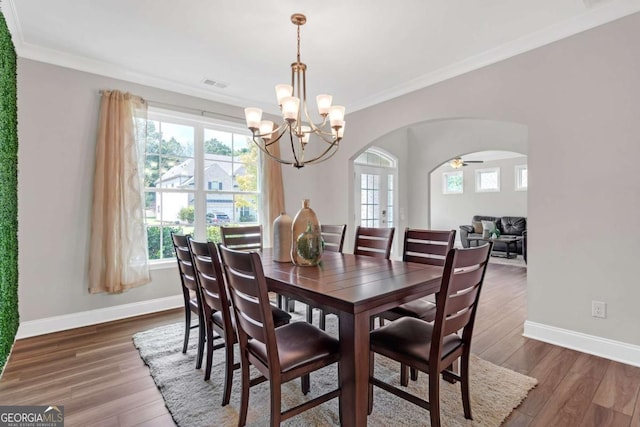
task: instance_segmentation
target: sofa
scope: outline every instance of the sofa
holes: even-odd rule
[[[517,253],[526,256],[526,241],[527,223],[525,217],[507,216],[500,217],[475,215],[472,219],[472,225],[460,225],[460,239],[463,247],[466,248],[470,247],[469,237],[482,237],[482,221],[490,221],[494,222],[501,236],[523,236],[522,240],[517,242]],[[494,251],[506,251],[506,243],[494,242]]]

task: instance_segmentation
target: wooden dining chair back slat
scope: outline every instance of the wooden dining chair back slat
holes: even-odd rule
[[[220,227],[222,244],[227,248],[241,250],[262,250],[263,246],[262,235],[263,232],[262,225],[253,225],[251,226],[241,226],[237,227],[223,226]]]
[[[202,298],[205,325],[206,329],[206,344],[207,352],[204,381],[210,380],[213,361],[213,351],[225,347],[225,382],[222,401],[222,407],[230,402],[234,365],[233,346],[236,340],[229,303],[216,245],[210,242],[201,242],[188,239],[193,261],[193,267]],[[222,338],[223,342],[219,344],[213,343],[217,338]]]
[[[437,296],[435,321],[431,323],[411,317],[403,317],[370,333],[370,365],[369,412],[373,410],[373,385],[377,386],[430,411],[431,426],[440,427],[440,408],[439,404],[440,374],[447,379],[460,381],[463,407],[465,418],[472,419],[469,386],[469,359],[474,323],[480,295],[491,251],[492,243],[483,246],[464,249],[451,249],[447,254],[441,286]],[[427,373],[429,378],[428,401],[405,391],[374,377],[373,362],[375,352]],[[452,371],[453,362],[460,360],[459,374]],[[424,341],[418,341],[421,337]]]
[[[455,230],[447,231],[410,229],[405,229],[404,243],[403,260],[407,262],[413,262],[440,266],[444,266],[447,253],[453,247],[456,233]]]
[[[202,306],[201,297],[197,284],[188,242],[190,235],[171,233],[173,246],[176,256],[183,295],[185,314],[185,330],[182,353],[186,353],[191,329],[191,312],[195,313],[198,318],[198,325],[192,327],[198,327],[198,347],[196,361],[196,369],[200,369],[203,357],[205,336],[204,317]]]
[[[219,245],[221,259],[235,318],[241,357],[242,377],[241,405],[238,425],[243,426],[246,422],[250,386],[258,384],[266,379],[271,382],[271,426],[278,426],[283,421],[304,411],[340,395],[339,388],[312,399],[302,404],[281,412],[281,384],[301,376],[303,385],[303,393],[307,394],[309,390],[309,373],[339,361],[340,357],[338,341],[317,328],[305,322],[296,322],[275,328],[270,313],[270,306],[267,284],[259,254],[252,251],[247,252],[227,248],[223,245]],[[249,365],[254,365],[263,377],[251,379],[249,373]]]
[[[337,252],[342,253],[346,231],[346,224],[338,225],[331,225],[321,224],[321,235],[324,242],[324,251]]]
[[[357,255],[362,255],[389,259],[395,230],[395,227],[387,228],[371,228],[358,226],[355,233],[354,254]]]

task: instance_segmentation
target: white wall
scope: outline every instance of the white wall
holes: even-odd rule
[[[18,66],[19,173],[19,293],[21,322],[139,302],[182,294],[175,265],[172,261],[167,268],[152,271],[152,283],[118,295],[89,294],[87,279],[87,254],[89,246],[91,203],[97,121],[101,89],[118,89],[136,94],[150,100],[243,117],[241,109],[156,89],[24,59],[19,59]]]
[[[302,197],[310,197],[320,217],[335,222],[349,218],[351,170],[348,161],[368,145],[396,130],[408,135],[410,145],[423,134],[415,123],[452,118],[483,118],[525,127],[527,150],[494,147],[528,154],[530,187],[528,193],[528,321],[633,344],[640,345],[639,314],[636,306],[640,296],[637,274],[633,267],[640,253],[640,228],[636,226],[640,213],[640,180],[637,175],[637,161],[640,157],[640,101],[640,55],[636,46],[640,35],[640,13],[622,19],[501,62],[349,115],[347,132],[337,155],[328,162],[299,171],[284,169],[287,205],[291,211]],[[407,198],[421,197],[431,171],[450,157],[435,153],[429,158],[408,154],[409,167],[424,172],[425,179],[411,184]],[[597,319],[590,316],[591,300],[605,301],[608,305],[608,319]],[[488,149],[477,147],[466,152]]]
[[[463,174],[463,194],[443,194],[443,173],[454,171],[447,162],[431,172],[431,186],[430,190],[431,200],[431,228],[442,230],[456,230],[456,242],[460,243],[459,225],[470,225],[473,215],[504,216],[518,216],[527,217],[527,191],[515,191],[515,165],[527,165],[527,156],[519,156],[513,158],[489,161],[479,164],[470,164],[460,169]],[[475,171],[483,168],[500,168],[500,192],[475,192]]]

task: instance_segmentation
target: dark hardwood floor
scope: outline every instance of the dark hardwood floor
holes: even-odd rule
[[[133,333],[166,324],[183,320],[181,309],[16,341],[0,384],[0,405],[64,405],[66,426],[170,426],[174,424],[156,387],[131,340]],[[590,426],[607,427],[640,426],[640,369],[521,337],[526,316],[526,269],[492,264],[488,270],[478,314],[472,351],[484,359],[537,378],[539,383],[505,423],[506,426]]]

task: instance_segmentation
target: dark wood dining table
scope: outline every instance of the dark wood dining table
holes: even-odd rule
[[[438,292],[443,272],[442,267],[333,252],[324,252],[321,265],[312,267],[299,267],[289,263],[273,262],[270,249],[264,249],[261,255],[265,274],[270,290],[326,310],[339,315],[339,338],[341,346],[341,381],[343,417],[342,422],[344,426],[367,426],[369,363],[369,320],[371,316],[409,301]]]

